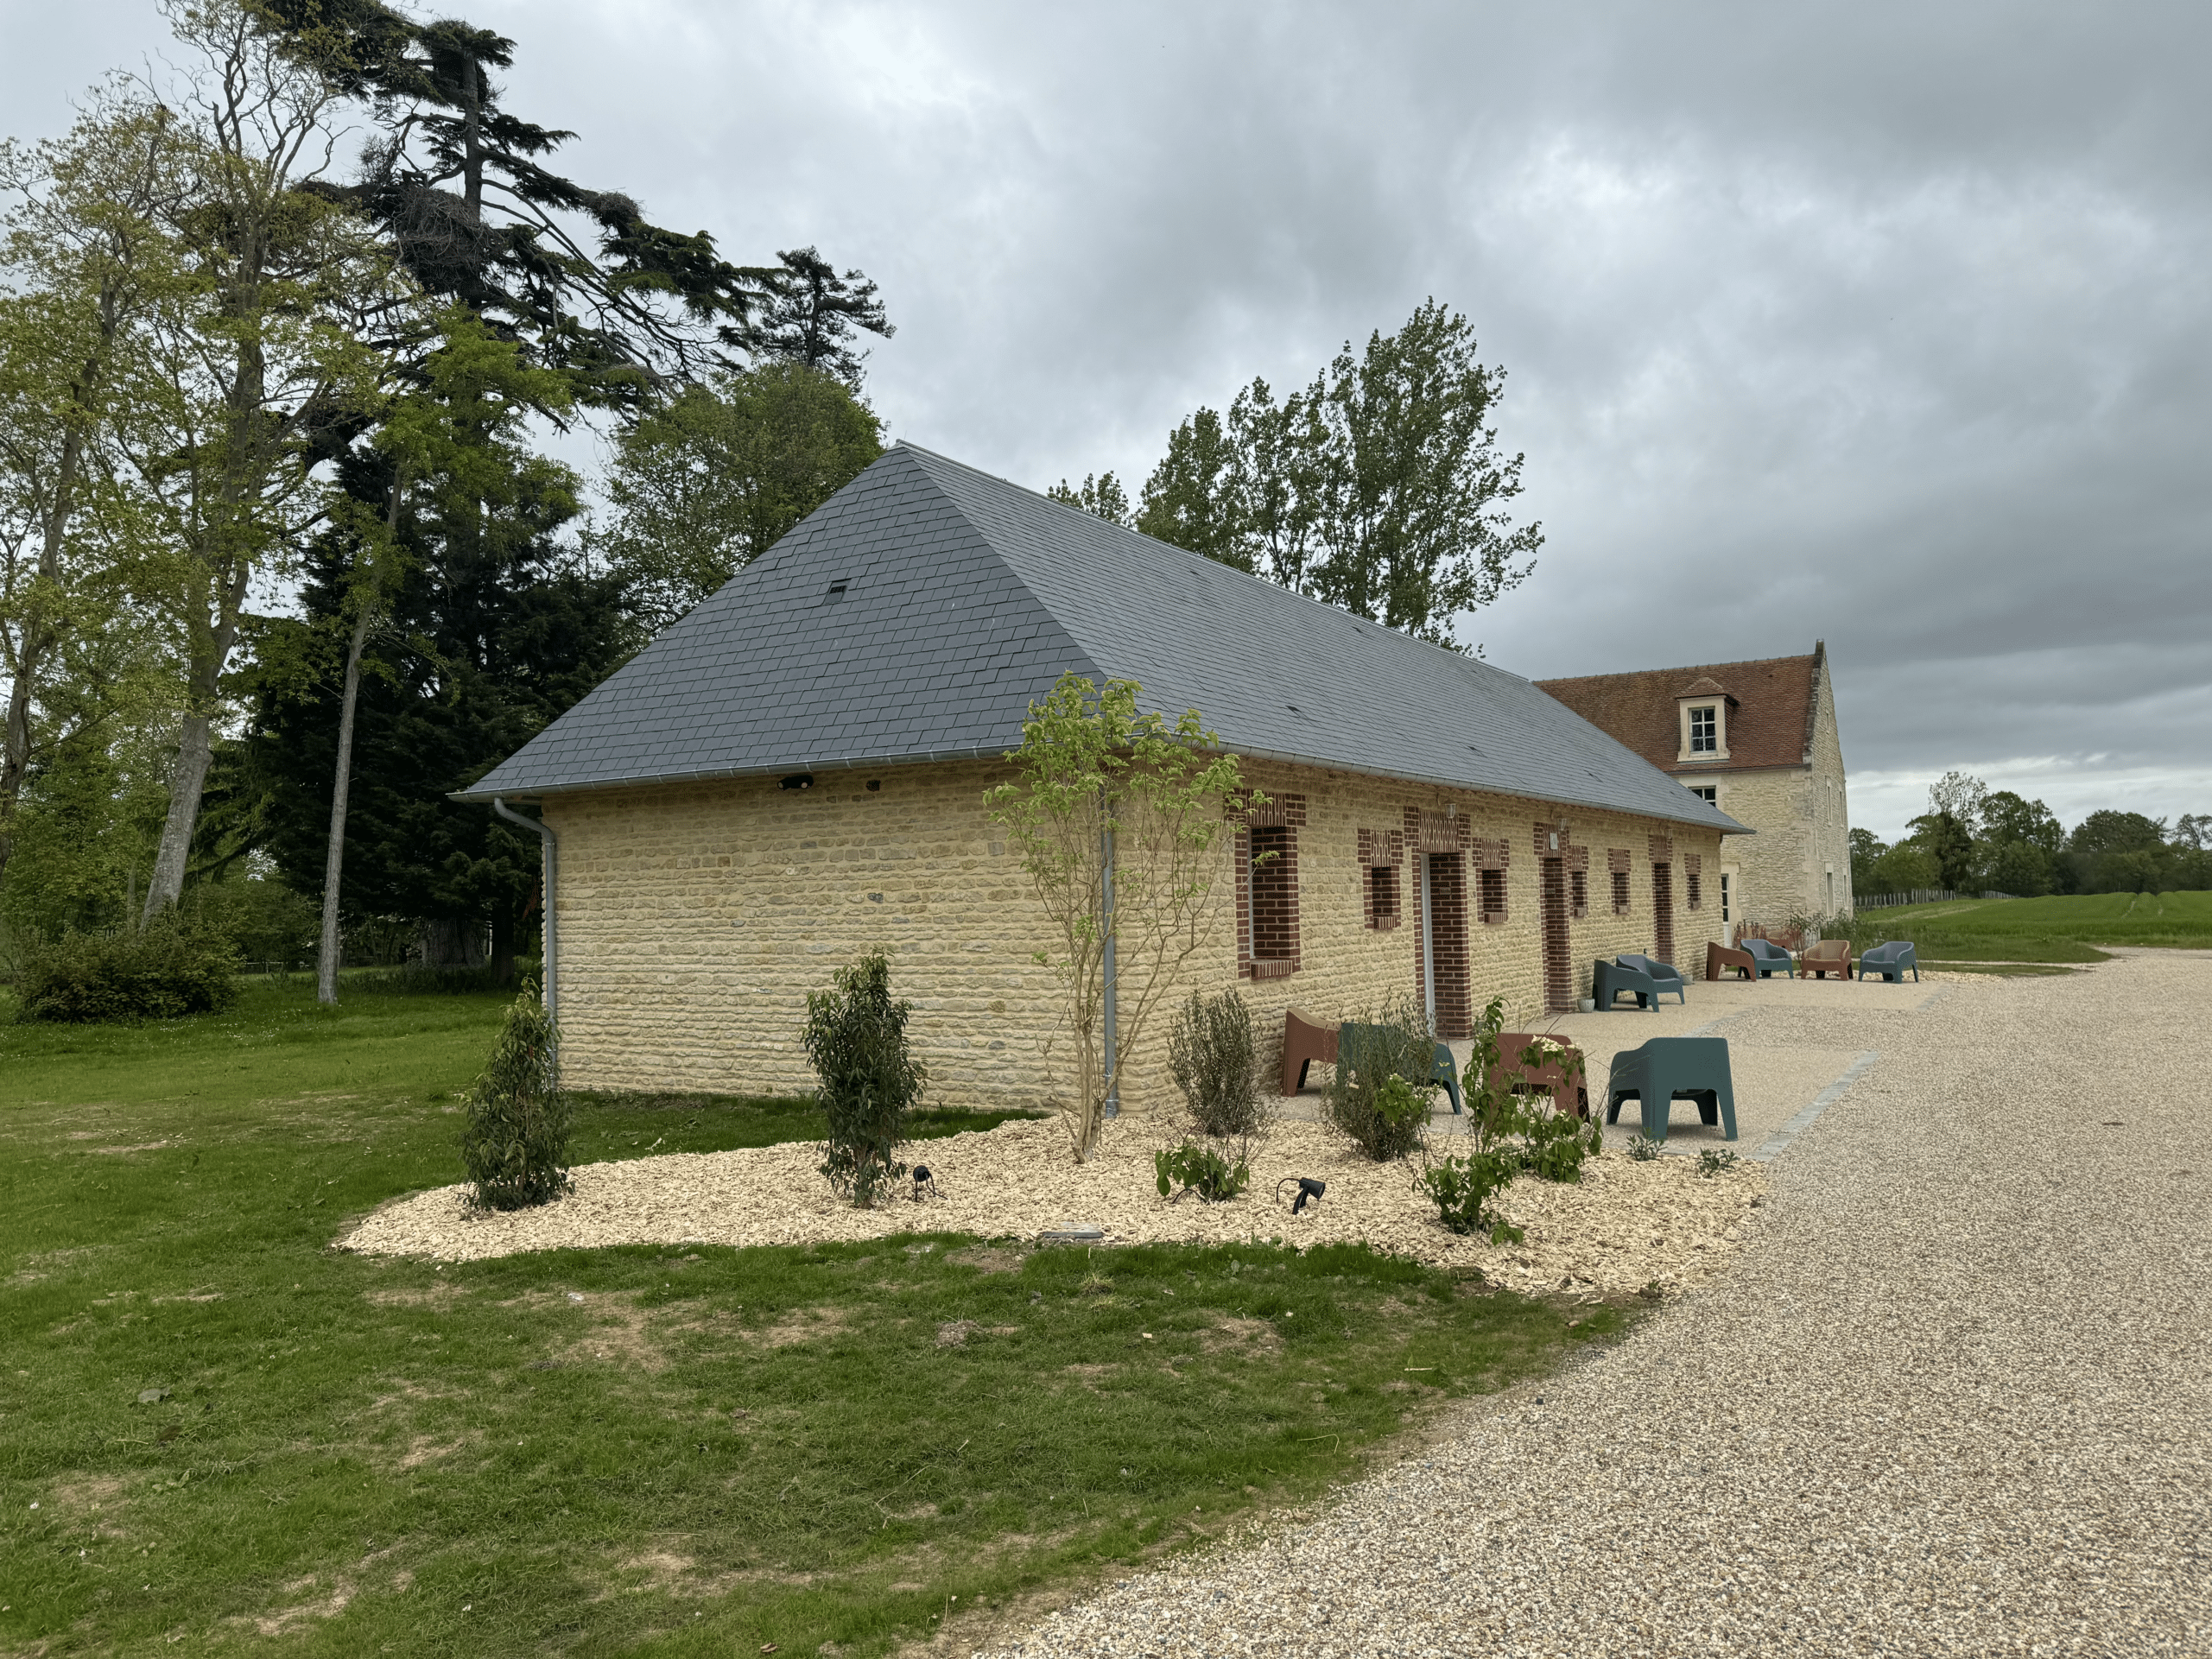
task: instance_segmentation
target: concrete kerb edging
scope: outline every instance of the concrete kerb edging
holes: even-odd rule
[[[1771,1163],[1832,1104],[1844,1094],[1879,1058],[1879,1051],[1866,1051],[1833,1083],[1819,1094],[1811,1104],[1787,1122],[1761,1146],[1748,1156],[1748,1162]]]

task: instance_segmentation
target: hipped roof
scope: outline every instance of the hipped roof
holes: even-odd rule
[[[1226,749],[1243,756],[1627,813],[1731,832],[1741,827],[1524,679],[1074,510],[912,445],[898,446],[459,799],[538,797],[583,790],[1000,756],[1019,745],[1024,716],[1063,673],[1140,682],[1144,704],[1174,715],[1195,707]]]

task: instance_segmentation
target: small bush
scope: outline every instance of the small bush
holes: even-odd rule
[[[1250,1010],[1235,991],[1208,997],[1195,991],[1177,1012],[1169,1039],[1169,1071],[1201,1133],[1217,1138],[1248,1138],[1264,1128],[1264,1107]]]
[[[1643,1162],[1657,1160],[1661,1155],[1662,1148],[1659,1143],[1638,1132],[1631,1139],[1626,1149],[1628,1156],[1633,1161]]]
[[[1248,1162],[1241,1158],[1233,1167],[1225,1156],[1210,1147],[1187,1142],[1176,1148],[1155,1153],[1157,1191],[1163,1198],[1169,1196],[1172,1188],[1176,1200],[1187,1193],[1196,1192],[1203,1201],[1214,1202],[1233,1198],[1244,1190],[1250,1180]]]
[[[1428,1080],[1434,1063],[1435,1041],[1423,1014],[1414,1004],[1401,1002],[1391,1004],[1379,1019],[1361,1023],[1341,1048],[1324,1110],[1328,1123],[1351,1137],[1376,1162],[1389,1162],[1405,1156],[1423,1143],[1435,1086]]]
[[[174,1018],[227,1009],[238,997],[232,949],[226,936],[196,915],[173,910],[160,914],[142,930],[97,934],[69,933],[47,944],[28,944],[22,947],[16,991],[21,1021],[82,1023]]]
[[[818,1102],[827,1120],[827,1152],[821,1169],[835,1192],[862,1208],[873,1205],[907,1170],[894,1155],[906,1137],[907,1120],[926,1085],[927,1071],[910,1053],[904,1028],[912,1004],[891,998],[887,958],[878,953],[837,972],[833,991],[808,994],[808,1016],[803,1041],[821,1082]]]
[[[1701,1177],[1710,1178],[1717,1176],[1734,1168],[1739,1162],[1738,1156],[1733,1149],[1707,1149],[1700,1152],[1698,1161],[1698,1172]]]
[[[1429,1164],[1415,1181],[1436,1203],[1443,1225],[1457,1234],[1488,1232],[1493,1243],[1523,1242],[1523,1231],[1486,1213],[1489,1200],[1506,1188],[1521,1171],[1520,1159],[1509,1150],[1500,1149],[1449,1156]]]
[[[573,1105],[559,1088],[556,1030],[533,984],[526,984],[507,1012],[486,1070],[471,1092],[461,1146],[464,1167],[472,1185],[472,1201],[478,1208],[506,1211],[546,1203],[569,1188],[567,1153],[573,1118]]]
[[[1556,1061],[1567,1045],[1543,1036],[1511,1058],[1502,1055],[1503,998],[1494,998],[1477,1023],[1470,1058],[1462,1073],[1463,1101],[1474,1150],[1428,1162],[1415,1184],[1437,1205],[1442,1223],[1455,1233],[1488,1232],[1493,1243],[1520,1242],[1521,1231],[1486,1211],[1490,1200],[1524,1173],[1555,1182],[1578,1181],[1582,1163],[1602,1149],[1602,1130],[1594,1121],[1587,1124],[1543,1092],[1517,1091],[1516,1084]],[[1571,1099],[1582,1072],[1579,1056],[1565,1063],[1562,1092]]]

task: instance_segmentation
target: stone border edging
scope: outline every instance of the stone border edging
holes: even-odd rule
[[[1865,1051],[1807,1107],[1787,1122],[1761,1146],[1748,1156],[1748,1162],[1771,1163],[1835,1101],[1840,1098],[1880,1058],[1879,1051]]]

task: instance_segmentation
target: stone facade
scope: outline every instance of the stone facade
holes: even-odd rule
[[[548,796],[543,814],[561,839],[559,997],[567,1073],[580,1087],[778,1094],[813,1086],[800,1036],[808,991],[827,987],[833,968],[877,947],[891,954],[897,992],[915,1004],[910,1031],[931,1073],[929,1098],[948,1105],[1044,1105],[1062,1091],[1067,1056],[1057,981],[1033,956],[1052,942],[1024,872],[981,798],[1008,770],[990,762],[888,767],[877,775],[818,776],[812,788],[786,791],[772,778]],[[1422,907],[1425,884],[1436,953],[1436,1024],[1443,1035],[1463,1035],[1475,1010],[1499,995],[1515,1029],[1589,991],[1592,959],[1629,951],[1670,954],[1694,976],[1707,940],[1721,938],[1719,834],[1646,819],[1313,769],[1252,763],[1246,779],[1271,799],[1225,835],[1213,944],[1194,959],[1174,991],[1241,989],[1273,1067],[1287,1006],[1329,1022],[1379,1011],[1391,999],[1426,999]],[[1155,1013],[1121,1086],[1125,1111],[1164,1105],[1168,997]],[[1248,861],[1255,838],[1274,853],[1256,884]],[[1614,866],[1626,874],[1626,909],[1612,902]],[[1556,953],[1547,985],[1546,924]]]

